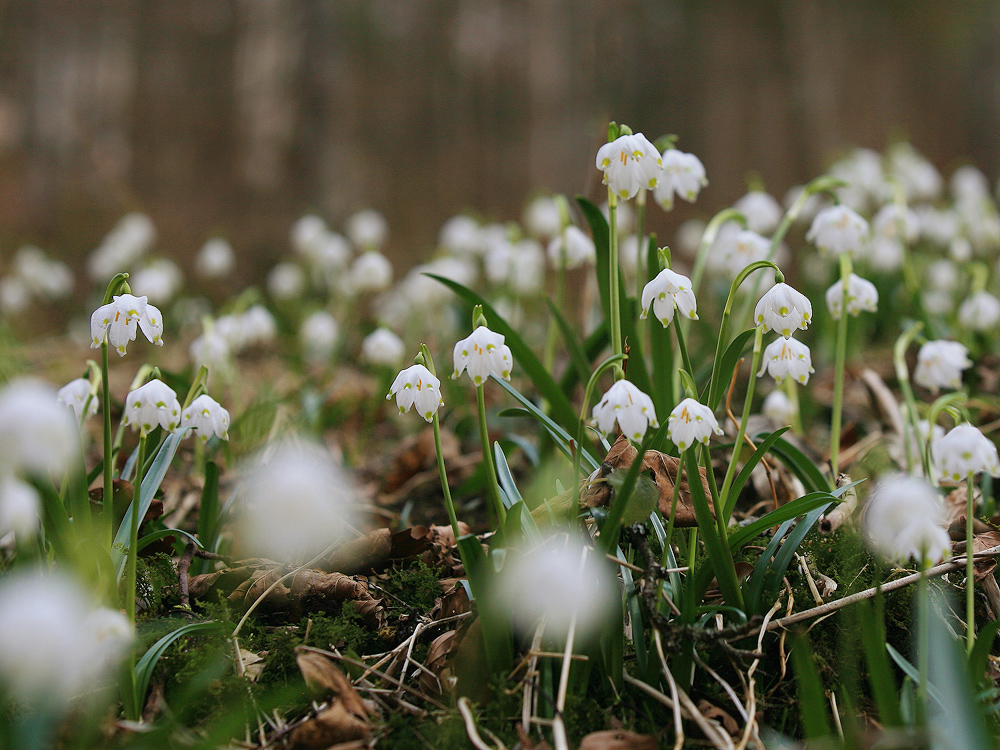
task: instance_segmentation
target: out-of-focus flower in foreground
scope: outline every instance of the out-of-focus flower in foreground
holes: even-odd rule
[[[56,391],[39,381],[26,379],[12,382],[0,391],[0,475],[13,474],[20,471],[43,474],[60,474],[68,469],[80,450],[79,429],[70,411],[62,404],[58,403]]]
[[[996,446],[979,429],[968,423],[964,423],[956,426],[940,439],[935,447],[935,457],[942,476],[956,483],[974,474],[985,472],[993,476],[1000,476],[1000,460]]]
[[[906,475],[892,475],[879,481],[869,498],[864,518],[864,527],[872,546],[884,556],[898,563],[903,563],[912,558],[923,564],[934,564],[950,554],[950,539],[945,526],[942,500],[935,488],[922,478]]]
[[[391,386],[387,399],[395,397],[400,414],[405,413],[412,406],[417,413],[427,421],[431,422],[434,414],[443,403],[440,387],[440,380],[432,374],[424,365],[415,364],[398,373]]]
[[[972,294],[963,301],[958,310],[959,321],[968,329],[976,331],[987,331],[995,328],[1000,321],[1000,300],[988,292],[981,290]]]
[[[611,435],[616,421],[625,436],[634,441],[641,441],[649,426],[655,428],[659,427],[653,402],[650,397],[624,378],[614,383],[593,408],[591,424],[597,428],[603,435]]]

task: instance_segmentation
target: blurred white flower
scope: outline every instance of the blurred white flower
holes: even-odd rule
[[[762,356],[762,368],[758,374],[759,378],[767,371],[779,385],[787,375],[804,385],[808,382],[810,373],[814,372],[811,362],[811,353],[808,346],[792,338],[778,338],[764,349]]]
[[[987,331],[995,328],[1000,321],[1000,300],[988,292],[981,290],[967,297],[960,305],[958,311],[959,322],[966,328],[977,331]]]
[[[753,262],[766,259],[770,249],[770,241],[759,234],[750,230],[741,229],[736,222],[728,222],[722,226],[709,252],[708,263],[713,270],[720,271],[734,278],[748,265]]]
[[[974,210],[963,211],[963,221],[968,240],[977,255],[983,256],[992,255],[1000,246],[1000,214],[991,203]]]
[[[925,311],[930,314],[943,316],[950,313],[954,308],[954,304],[952,296],[949,292],[933,289],[927,289],[921,292],[921,303]]]
[[[681,251],[681,253],[689,258],[695,257],[706,228],[705,222],[700,219],[687,219],[678,228],[675,240],[677,249]]]
[[[924,276],[925,283],[930,289],[952,292],[957,288],[961,280],[960,270],[953,261],[946,259],[937,259],[927,266]]]
[[[356,525],[358,494],[352,476],[333,461],[325,448],[303,440],[288,438],[257,456],[245,469],[239,488],[236,531],[241,553],[262,557],[289,564],[302,563],[322,552],[342,538]]]
[[[227,378],[232,374],[233,362],[233,351],[232,346],[215,325],[207,325],[201,336],[193,340],[189,348],[189,353],[196,368],[203,366],[207,367],[210,374],[217,373]]]
[[[886,195],[887,188],[880,154],[873,150],[857,148],[833,165],[830,170],[830,175],[845,181],[847,185],[836,190],[841,202],[858,211],[866,211],[875,204],[882,201]]]
[[[41,499],[33,486],[12,476],[0,477],[0,538],[12,531],[19,542],[33,538],[37,535],[40,524]]]
[[[126,215],[118,223],[105,237],[100,245],[91,255],[88,261],[88,271],[92,280],[107,283],[115,274],[131,269],[138,260],[151,248],[156,238],[156,230],[150,218],[142,213],[134,212]]]
[[[90,380],[83,378],[77,378],[60,388],[57,393],[57,401],[74,410],[77,420],[82,419],[85,407],[87,416],[96,414],[99,406],[99,401],[95,392],[92,396]],[[90,404],[86,404],[89,398]]]
[[[349,271],[347,280],[350,293],[359,294],[384,291],[392,284],[393,274],[392,264],[384,255],[377,251],[370,250],[357,257],[352,264]]]
[[[669,149],[662,152],[661,159],[663,167],[653,196],[663,209],[668,211],[672,209],[675,194],[688,202],[695,202],[702,188],[708,184],[705,169],[699,158],[693,154],[682,152],[676,149]]]
[[[510,551],[498,576],[493,598],[497,609],[511,617],[516,628],[522,632],[530,632],[539,620],[544,619],[545,634],[560,639],[565,638],[573,622],[580,635],[590,635],[606,623],[617,596],[614,574],[602,562],[600,558],[574,538],[559,537],[549,539],[526,552]]]
[[[920,235],[928,241],[942,248],[947,247],[960,230],[960,221],[956,212],[950,208],[939,208],[925,204],[913,208],[918,219],[920,228]]]
[[[373,209],[365,209],[353,214],[346,222],[345,229],[348,237],[355,247],[363,251],[381,248],[387,240],[389,232],[388,222],[381,213]]]
[[[877,312],[878,292],[874,284],[852,273],[848,276],[847,295],[847,313],[852,316],[858,316],[862,310],[873,312]],[[838,281],[827,290],[825,297],[828,309],[835,320],[840,318],[844,295],[842,279]]]
[[[569,271],[585,264],[592,264],[595,260],[595,245],[589,236],[575,225],[568,225],[562,233],[558,233],[551,240],[547,249],[549,261],[553,268],[564,268]]]
[[[251,346],[271,343],[277,335],[277,327],[274,317],[268,309],[261,304],[254,304],[240,316],[242,346]]]
[[[915,242],[920,232],[920,221],[918,215],[910,208],[893,203],[887,203],[881,207],[872,220],[872,231],[876,235],[895,240],[902,240],[909,244]]]
[[[781,389],[775,389],[769,393],[763,402],[761,412],[775,424],[779,426],[793,425],[797,411],[795,404]]]
[[[908,430],[908,439],[906,445],[906,452],[914,472],[922,472],[922,454],[925,445],[929,444],[930,466],[930,478],[934,481],[938,481],[940,473],[937,466],[937,448],[940,441],[945,435],[944,428],[936,424],[932,427],[926,418],[918,421],[916,434],[913,430]]]
[[[388,367],[397,367],[405,356],[405,344],[398,335],[388,328],[380,327],[364,338],[361,344],[361,353],[363,358],[372,365]]]
[[[765,333],[771,329],[788,339],[796,329],[805,330],[811,321],[812,315],[812,305],[808,298],[783,282],[774,285],[762,296],[755,307],[754,320],[757,325],[762,325]]]
[[[268,291],[275,300],[284,301],[293,300],[301,296],[305,288],[306,280],[305,272],[298,264],[284,261],[275,265],[267,275],[266,283]]]
[[[205,444],[213,435],[223,440],[229,440],[228,429],[230,422],[230,416],[227,410],[207,394],[202,394],[193,400],[191,404],[182,411],[181,427],[189,427]]]
[[[173,261],[163,258],[154,260],[131,277],[130,284],[133,290],[142,292],[150,302],[157,304],[164,304],[170,301],[176,294],[180,288],[183,281],[181,271]]]
[[[31,304],[31,294],[26,284],[16,276],[8,276],[0,279],[0,311],[7,315],[16,315],[24,311]]]
[[[977,428],[966,422],[955,427],[939,440],[936,447],[936,461],[942,475],[957,483],[974,474],[985,472],[993,476],[1000,476],[1000,460],[996,446]]]
[[[452,378],[457,379],[465,370],[477,386],[483,384],[488,377],[492,376],[509,380],[512,367],[512,354],[509,347],[505,344],[505,337],[481,325],[468,337],[456,343],[453,353],[454,367]]]
[[[990,199],[989,183],[985,175],[977,168],[971,165],[963,165],[954,172],[949,182],[949,186],[951,194],[956,203],[977,204]]]
[[[825,208],[816,215],[806,235],[806,239],[816,245],[820,251],[833,255],[845,253],[856,259],[866,246],[869,230],[868,222],[848,206],[842,204]]]
[[[806,199],[795,220],[797,224],[811,224],[819,212],[830,205],[830,198],[820,193],[812,193]],[[795,185],[785,193],[782,203],[786,211],[791,209],[806,187],[802,185]]]
[[[290,232],[290,241],[295,252],[307,257],[311,256],[324,237],[328,230],[325,221],[320,217],[312,214],[308,214],[301,217],[293,223]]]
[[[623,379],[615,382],[593,408],[591,424],[606,436],[612,434],[616,421],[625,436],[634,441],[641,441],[649,426],[655,428],[659,427],[653,402],[650,397],[628,381]]]
[[[865,259],[870,269],[886,273],[896,271],[902,267],[905,260],[905,251],[903,245],[898,239],[878,235],[871,237]]]
[[[162,347],[163,320],[159,309],[152,305],[148,304],[146,296],[138,297],[129,294],[115,295],[112,302],[96,309],[91,318],[91,348],[100,348],[105,341],[121,356],[125,355],[128,342],[135,339],[137,326],[151,343]]]
[[[196,273],[203,278],[223,278],[229,275],[234,268],[236,259],[232,246],[228,241],[220,237],[214,237],[206,241],[199,251],[195,263]]]
[[[623,202],[619,202],[617,207],[616,216],[616,223],[619,235],[625,235],[635,231],[635,214],[630,204]],[[609,220],[609,207],[607,201],[601,204],[600,209],[605,220]]]
[[[950,555],[950,539],[946,530],[943,503],[937,491],[925,479],[904,475],[890,475],[877,483],[868,499],[864,517],[864,527],[872,546],[884,556],[901,564],[912,558],[923,564],[933,564]]]
[[[309,314],[303,321],[299,330],[299,341],[307,359],[313,362],[323,362],[330,358],[340,340],[340,328],[335,316],[324,310],[318,310]]]
[[[767,193],[760,191],[750,191],[735,202],[732,207],[743,213],[747,221],[747,229],[762,235],[769,235],[776,229],[783,215],[783,210],[777,200]]]
[[[544,240],[550,240],[557,236],[562,228],[562,213],[558,203],[553,196],[539,196],[530,202],[525,210],[523,219],[525,227],[532,236]]]
[[[662,167],[662,161],[660,155],[655,148],[641,132],[630,135],[623,135],[600,148],[596,157],[596,167],[604,172],[603,181],[615,195],[622,199],[632,199],[640,189],[652,189],[656,187]]]
[[[440,380],[432,374],[424,365],[415,364],[399,372],[391,385],[387,400],[395,396],[400,415],[406,413],[412,406],[416,412],[428,422],[432,421],[434,415],[443,403],[443,399],[440,389]]]
[[[514,294],[521,296],[528,296],[540,293],[544,285],[545,273],[545,253],[541,245],[535,240],[528,238],[520,241],[512,246],[511,267],[508,277],[508,283]]]
[[[957,236],[952,239],[948,246],[948,257],[953,261],[957,263],[965,263],[971,260],[973,256],[973,248],[969,239],[963,236]]]
[[[682,452],[696,443],[708,445],[712,434],[722,435],[723,431],[720,427],[711,409],[692,398],[685,398],[674,407],[668,418],[668,437]]]
[[[461,215],[456,215],[445,222],[439,233],[439,245],[448,252],[460,257],[475,256],[481,255],[485,249],[483,234],[477,221],[469,216]]]
[[[53,473],[57,475],[68,470],[80,450],[79,429],[73,416],[63,404],[58,403],[56,391],[39,381],[25,379],[12,382],[0,389],[0,475],[12,474],[21,470],[42,474]]]
[[[45,300],[51,300],[63,298],[73,290],[73,274],[66,264],[48,258],[40,248],[31,245],[22,247],[15,253],[12,264],[14,272],[35,297]]]
[[[644,286],[641,296],[641,319],[647,319],[651,305],[655,316],[660,322],[666,328],[672,320],[675,308],[679,310],[681,315],[688,319],[697,320],[697,304],[690,279],[669,269],[663,269],[656,277]]]
[[[122,424],[131,426],[140,431],[140,435],[145,436],[158,426],[173,433],[178,427],[181,419],[181,408],[176,396],[176,392],[160,380],[155,378],[130,392],[127,397],[122,417]]]
[[[316,271],[326,276],[325,282],[329,287],[331,280],[328,276],[342,271],[347,268],[351,260],[353,253],[350,245],[346,238],[335,232],[325,232],[311,248],[305,256],[311,267]]]
[[[960,389],[962,372],[973,364],[968,357],[968,349],[958,342],[942,340],[924,342],[918,352],[916,365],[913,375],[914,382],[935,392],[940,388]]]
[[[888,156],[889,170],[901,184],[908,203],[916,203],[922,201],[934,201],[940,196],[943,184],[942,177],[936,168],[910,144],[903,142],[896,144],[889,149]]]

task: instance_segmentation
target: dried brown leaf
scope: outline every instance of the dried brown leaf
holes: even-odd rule
[[[367,719],[369,715],[367,708],[352,684],[330,658],[315,651],[299,648],[296,652],[296,662],[308,687],[316,699],[331,695],[343,702],[344,707],[352,714],[361,719]]]
[[[433,674],[421,671],[419,683],[421,691],[429,695],[438,695],[444,692],[451,686],[449,678],[451,674],[451,655],[457,647],[459,642],[456,636],[457,631],[453,630],[441,634],[431,642],[423,665]]]
[[[702,698],[697,704],[700,712],[707,718],[720,722],[728,733],[734,736],[738,734],[740,728],[738,722],[728,713],[719,707]]]
[[[322,711],[318,715],[295,728],[290,735],[291,746],[300,750],[324,750],[340,743],[352,742],[366,739],[370,732],[369,722],[350,712],[340,698],[334,700],[330,706]]]

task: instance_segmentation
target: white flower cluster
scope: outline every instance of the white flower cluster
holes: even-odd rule
[[[121,356],[125,356],[127,344],[136,338],[137,326],[150,342],[158,346],[162,346],[163,320],[159,309],[148,303],[146,296],[138,297],[129,294],[114,295],[112,302],[98,308],[91,316],[91,348],[100,348],[105,341]]]
[[[190,356],[197,367],[206,366],[211,373],[218,373],[227,378],[233,374],[235,356],[250,347],[271,344],[277,335],[277,326],[273,316],[267,308],[257,303],[241,313],[233,313],[219,317],[215,320],[206,319],[202,335],[196,338],[189,347]]]
[[[505,336],[490,330],[485,326],[479,325],[470,336],[456,343],[453,353],[454,365],[453,379],[457,379],[465,371],[477,386],[482,385],[491,376],[509,380],[513,363],[511,350],[505,343]]]
[[[400,415],[406,412],[412,407],[428,422],[432,421],[434,415],[443,403],[440,387],[440,380],[436,377],[422,364],[415,364],[399,372],[391,385],[387,400],[395,396]]]

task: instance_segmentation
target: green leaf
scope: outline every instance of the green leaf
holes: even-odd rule
[[[504,453],[499,443],[494,441],[494,455],[499,486],[506,495],[509,501],[507,505],[508,509],[515,504],[524,500],[516,486]]]
[[[561,333],[572,367],[576,371],[576,375],[580,382],[587,382],[590,374],[590,364],[591,360],[584,349],[583,345],[574,331],[559,309],[555,305],[550,298],[545,297],[545,301]],[[563,387],[563,393],[568,391]]]
[[[746,462],[734,481],[729,491],[729,496],[725,499],[724,517],[731,518],[738,498],[756,465],[760,462],[771,446],[790,427],[784,427],[771,433],[761,442],[757,446],[754,452]]]
[[[829,482],[812,461],[797,448],[783,439],[777,439],[772,446],[772,452],[802,481],[805,488],[808,492],[825,491],[830,491],[831,487]]]
[[[1000,619],[997,619],[980,628],[976,636],[974,647],[968,658],[970,674],[975,681],[986,686],[992,687],[992,680],[987,681],[986,670],[990,653],[1000,627]]]
[[[728,346],[717,366],[713,368],[713,378],[707,390],[707,400],[704,390],[701,396],[702,401],[714,411],[718,408],[734,371],[747,343],[754,336],[754,329],[749,329],[738,334]],[[749,377],[756,377],[756,373],[751,373]]]
[[[510,540],[523,539],[528,547],[533,547],[542,543],[543,539],[541,534],[537,527],[529,509],[522,499],[510,506],[504,523],[505,537],[509,544]]]
[[[892,646],[886,642],[885,647],[891,658],[900,668],[915,684],[919,684],[919,673],[917,668],[915,667]],[[942,707],[946,707],[946,702],[942,693],[933,683],[928,682],[928,696],[934,700]]]
[[[609,225],[600,209],[593,203],[585,198],[578,196],[576,200],[591,230],[591,236],[595,246],[595,270],[602,309],[603,321],[611,320],[609,295],[610,287],[610,266]]]
[[[621,571],[626,603],[631,625],[631,636],[635,652],[637,672],[641,675],[646,675],[648,667],[647,638],[642,615],[642,607],[631,570],[623,566],[619,566]],[[616,547],[616,555],[619,560],[626,562],[624,554],[620,547]]]
[[[217,464],[209,459],[205,464],[205,481],[199,508],[197,533],[203,547],[210,551],[216,551],[220,523],[219,504],[219,473]],[[194,574],[209,572],[212,561],[200,559],[194,562]]]
[[[479,618],[487,660],[492,673],[502,672],[510,669],[513,657],[513,638],[509,618],[497,608],[489,597],[494,585],[495,574],[493,564],[487,557],[479,540],[473,535],[466,535],[457,540],[457,544],[469,582],[473,597],[477,600],[480,614]]]
[[[829,720],[827,702],[818,670],[813,660],[813,651],[807,636],[797,633],[793,638],[792,659],[797,682],[799,698],[799,708],[805,736],[809,739],[830,738],[832,731]]]
[[[206,622],[188,623],[160,638],[154,645],[149,648],[136,665],[133,687],[133,705],[139,708],[143,705],[151,676],[158,661],[170,646],[179,638],[190,635],[205,634],[213,632],[224,632],[225,628],[222,622],[210,621]]]
[[[812,492],[783,505],[751,523],[732,533],[729,538],[730,547],[734,552],[768,528],[779,524],[791,518],[806,514],[820,506],[826,505],[837,500],[836,496],[828,492]]]
[[[200,549],[204,549],[202,542],[194,535],[184,530],[173,528],[163,528],[145,535],[138,541],[138,550],[141,550],[158,540],[171,536],[183,536],[193,543]]]
[[[886,640],[883,616],[875,614],[869,602],[862,600],[853,606],[857,630],[860,634],[866,662],[869,683],[879,714],[879,719],[884,725],[896,727],[904,725],[899,709],[898,688],[885,648]]]

